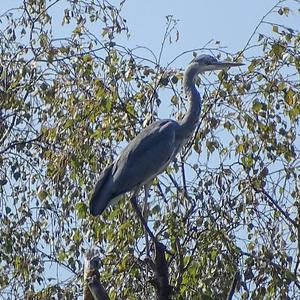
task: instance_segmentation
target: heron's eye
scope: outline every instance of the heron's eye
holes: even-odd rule
[[[205,60],[205,65],[211,65],[211,62],[209,60]]]

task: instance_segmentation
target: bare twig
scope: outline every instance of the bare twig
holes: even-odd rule
[[[250,43],[252,39],[257,32],[259,28],[265,21],[265,20],[272,12],[280,3],[286,1],[284,0],[279,0],[275,5],[270,8],[267,12],[261,19],[254,29],[252,33],[246,43],[242,51],[240,51],[240,53],[237,58],[239,58],[239,56],[247,50]]]
[[[0,145],[2,145],[7,137],[11,131],[15,123],[16,117],[16,113],[13,117],[13,119],[9,127],[6,131],[1,138],[0,143]]]
[[[36,137],[30,140],[16,141],[11,143],[2,150],[1,149],[0,154],[2,154],[6,152],[8,150],[14,147],[19,145],[23,145],[34,142],[39,141],[42,136],[42,134],[41,134]]]
[[[252,183],[251,178],[250,179],[249,177],[251,186],[255,191],[255,192],[263,194],[267,199],[270,205],[274,206],[285,218],[288,221],[296,228],[298,228],[298,223],[289,216],[288,212],[284,211],[281,207],[270,195],[267,191],[262,188],[258,188]]]

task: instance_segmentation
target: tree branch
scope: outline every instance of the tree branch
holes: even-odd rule
[[[297,221],[293,220],[289,215],[288,212],[284,211],[281,207],[270,195],[264,188],[257,188],[253,183],[250,177],[249,178],[250,184],[256,193],[260,193],[264,195],[268,201],[270,205],[275,207],[285,218],[288,221],[296,228],[298,228],[298,226]]]
[[[227,300],[232,300],[232,298],[233,298],[236,287],[239,280],[240,276],[239,272],[237,271],[235,274],[234,278],[233,278],[230,290],[227,297]]]
[[[19,141],[15,141],[6,146],[4,149],[0,151],[0,154],[2,154],[9,150],[10,149],[16,146],[24,144],[24,145],[30,143],[37,141],[39,141],[42,136],[42,134],[41,134],[36,137],[32,139],[28,140]]]
[[[93,297],[94,300],[108,300],[110,299],[108,295],[102,285],[97,276],[92,276],[87,280],[87,284],[90,292]],[[85,297],[84,300],[86,300]]]
[[[84,283],[83,296],[83,300],[108,300],[110,299],[108,295],[102,285],[100,281],[99,264],[99,257],[95,255],[94,251],[91,250],[86,254],[84,268]]]
[[[170,299],[172,292],[172,288],[169,284],[169,280],[168,265],[165,255],[166,249],[165,245],[159,242],[156,242],[155,245],[155,259],[154,257],[155,271],[154,286],[156,287],[158,300],[166,300]]]

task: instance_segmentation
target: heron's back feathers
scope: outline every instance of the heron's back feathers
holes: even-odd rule
[[[179,145],[176,140],[176,133],[179,127],[178,123],[172,120],[160,120],[150,125],[134,138],[121,153],[115,162],[102,172],[99,180],[92,195],[90,203],[90,211],[93,216],[101,214],[106,207],[115,199],[121,195],[129,191],[133,191],[150,181],[157,175],[162,172],[174,157],[179,149]]]

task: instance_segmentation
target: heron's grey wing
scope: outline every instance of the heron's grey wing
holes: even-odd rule
[[[113,181],[113,195],[116,196],[131,190],[147,182],[163,171],[176,154],[178,150],[178,146],[176,142],[176,133],[179,126],[177,122],[172,120],[160,120],[150,125],[132,140],[127,146],[114,164],[112,171]]]
[[[112,171],[113,165],[109,165],[100,175],[100,177],[96,185],[90,200],[89,209],[90,207],[90,213],[95,216],[101,214],[103,211],[107,206],[112,198],[111,193],[112,175]]]
[[[101,174],[90,201],[90,211],[93,216],[98,215],[102,213],[104,209],[108,206],[111,200],[145,183],[153,178],[162,171],[177,153],[178,147],[175,141],[176,131],[178,127],[178,123],[172,120],[161,120],[151,124],[133,139],[121,153],[116,161],[105,170]]]

